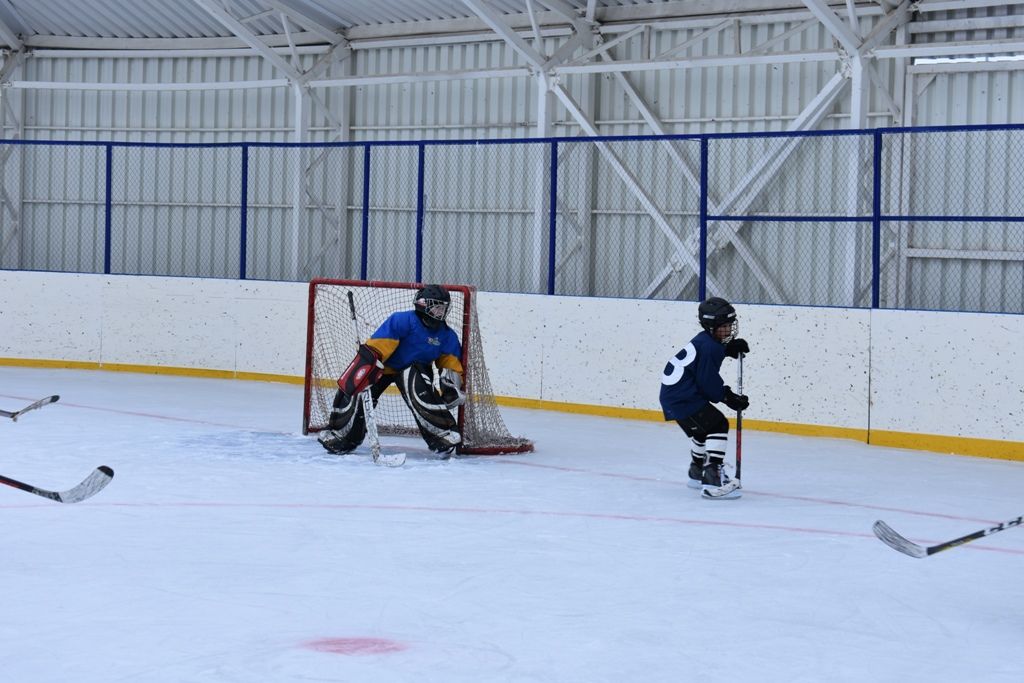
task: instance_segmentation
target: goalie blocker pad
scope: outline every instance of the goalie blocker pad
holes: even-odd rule
[[[361,344],[358,348],[357,354],[338,380],[339,389],[348,396],[355,396],[372,385],[382,376],[384,367],[378,352],[365,344]]]

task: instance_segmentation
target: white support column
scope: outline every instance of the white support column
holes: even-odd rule
[[[292,273],[296,280],[300,279],[300,254],[301,238],[303,231],[303,224],[305,184],[305,173],[307,149],[301,148],[293,148],[293,198],[291,228]],[[302,143],[307,141],[308,131],[308,118],[307,95],[304,87],[296,83],[291,86],[293,97],[294,121],[293,142]]]
[[[6,145],[0,155],[0,268],[21,268],[21,245],[24,239],[23,212],[23,193],[25,180],[22,172],[25,150],[25,145]],[[0,137],[14,140],[22,138],[24,134],[22,105],[24,101],[23,93],[3,87],[0,91]],[[21,46],[17,51],[6,53],[0,75],[0,84],[6,84],[14,72],[20,67],[25,56],[25,49]],[[13,178],[15,185],[9,189],[3,179]],[[14,173],[8,172],[8,163],[17,164]]]
[[[550,156],[542,153],[535,166],[534,221],[532,253],[533,257],[533,268],[532,281],[541,293],[547,293],[547,270],[548,258],[545,257],[549,231],[549,213],[548,204],[550,177]],[[552,100],[547,75],[540,73],[534,77],[537,97],[537,124],[535,137],[544,138],[552,136]],[[528,148],[538,148],[535,144]]]

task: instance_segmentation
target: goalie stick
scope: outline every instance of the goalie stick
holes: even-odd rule
[[[14,412],[0,410],[0,417],[5,417],[9,418],[13,421],[17,421],[18,418],[25,413],[42,407],[58,401],[59,399],[59,395],[53,395],[36,401]]]
[[[382,454],[375,416],[371,387],[367,387],[360,394],[364,410],[364,419],[367,435],[370,441],[371,454],[374,463],[384,465],[388,467],[400,467],[406,463],[406,453],[396,453]],[[361,328],[361,323],[356,313],[353,293],[350,289],[347,293],[352,318],[356,329],[357,339],[363,339]]]
[[[883,543],[900,552],[915,558],[921,558],[959,546],[1012,527],[1020,526],[1024,521],[1024,515],[1015,519],[936,545],[927,547],[917,544],[905,538],[883,521],[879,520],[874,523],[872,528],[874,533]]]
[[[54,491],[43,489],[0,475],[0,483],[46,498],[63,503],[76,503],[81,502],[91,497],[103,489],[110,482],[114,475],[113,469],[105,465],[97,468],[76,486],[65,491]]]
[[[737,411],[736,424],[736,450],[735,475],[733,479],[726,484],[714,489],[702,489],[702,497],[709,499],[734,499],[739,497],[743,494],[730,495],[742,488],[741,481],[742,441],[742,411]],[[737,381],[738,393],[742,395],[743,391],[743,359],[745,354],[739,353],[738,358],[739,363]]]

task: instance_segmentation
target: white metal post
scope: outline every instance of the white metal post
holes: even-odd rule
[[[302,147],[293,148],[293,200],[292,207],[291,252],[292,278],[301,280],[299,271],[300,255],[300,248],[303,222],[305,182],[304,173],[305,169],[306,149]],[[308,126],[307,121],[307,95],[304,87],[296,83],[292,87],[294,106],[294,124],[293,141],[297,143],[303,143],[307,141]]]
[[[533,243],[532,247],[533,257],[533,266],[532,281],[540,293],[547,293],[547,266],[548,260],[545,255],[549,229],[549,219],[548,202],[550,178],[550,154],[540,153],[536,162]],[[541,138],[551,137],[552,132],[551,103],[551,95],[546,74],[540,72],[535,77],[537,93],[537,116],[536,137]],[[530,148],[547,149],[536,145],[530,145]]]

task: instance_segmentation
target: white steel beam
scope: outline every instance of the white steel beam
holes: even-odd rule
[[[662,53],[656,56],[655,60],[663,60],[672,57],[693,45],[703,41],[730,26],[734,22],[730,19],[726,19],[691,38],[662,52]]]
[[[542,69],[546,71],[552,66],[564,63],[572,56],[574,52],[582,46],[588,46],[592,44],[593,36],[576,33],[572,36],[560,46],[556,50],[545,62]]]
[[[903,0],[894,10],[883,17],[868,34],[860,45],[860,52],[863,54],[873,50],[877,46],[895,30],[910,23],[912,15],[913,0]],[[874,54],[876,58],[880,55]]]
[[[718,206],[708,208],[710,213],[721,215],[729,214],[742,215],[775,176],[785,161],[803,142],[802,138],[787,138],[775,153],[767,155],[754,164],[737,185]],[[729,221],[723,225],[712,222],[718,229],[712,234],[709,224],[707,253],[709,258],[727,245],[732,244],[758,280],[766,289],[773,300],[786,300],[775,281],[760,264],[744,241],[736,239],[741,226]],[[847,84],[847,78],[839,71],[829,81],[786,130],[793,132],[812,129],[825,116]],[[664,281],[652,289],[652,294],[663,286]],[[691,284],[687,280],[680,289],[684,291]],[[663,274],[666,281],[669,274]]]
[[[340,63],[350,58],[352,54],[351,48],[344,42],[339,42],[333,46],[332,50],[318,59],[310,68],[303,73],[303,82],[307,84],[321,73],[336,63]]]
[[[543,37],[539,25],[536,20],[533,9],[533,4],[532,0],[526,0],[526,6],[531,25],[533,31],[535,50],[544,56],[543,41]]]
[[[851,56],[857,54],[862,41],[858,34],[830,8],[824,0],[802,0],[807,7],[836,39]]]
[[[154,49],[146,50],[130,49],[108,50],[89,50],[85,52],[79,49],[32,49],[32,56],[40,58],[65,58],[69,59],[98,58],[172,58],[189,57],[193,58],[246,57],[258,57],[248,48],[236,48],[213,49]],[[300,45],[296,43],[294,52],[300,55],[312,54],[321,55],[328,53],[331,49],[330,45],[321,44],[315,45]],[[271,49],[281,54],[291,54],[291,48],[272,47]]]
[[[658,135],[664,135],[669,134],[661,120],[656,116],[642,96],[623,73],[617,71],[614,76],[621,87],[653,132]],[[690,166],[683,157],[674,141],[666,140],[663,144],[670,157],[674,162],[691,188],[700,193],[700,182],[696,172]],[[611,59],[606,55],[602,55],[602,59]]]
[[[301,62],[296,50],[296,46],[291,38],[290,22],[287,15],[281,14],[280,17],[284,33],[288,39],[289,52],[291,56],[291,64],[296,70],[301,72]]]
[[[7,87],[19,89],[54,90],[109,91],[189,91],[212,90],[251,89],[284,87],[290,83],[287,79],[267,79],[269,80],[180,83],[101,83],[34,81],[11,81]]]
[[[533,262],[532,282],[539,292],[547,292],[546,262],[545,253],[548,242],[550,209],[549,205],[551,169],[550,158],[542,153],[535,162],[533,170],[534,182],[532,246]],[[537,103],[536,116],[537,120],[536,137],[541,138],[551,137],[553,118],[552,98],[548,76],[540,71],[533,78],[537,93]]]
[[[653,220],[655,225],[672,246],[672,252],[669,256],[669,267],[675,270],[681,270],[686,265],[695,275],[700,273],[700,265],[695,252],[684,243],[663,213],[635,176],[607,144],[601,141],[592,142],[630,192]],[[586,115],[567,91],[562,86],[555,84],[552,89],[554,93],[585,132],[591,136],[599,136],[596,126]],[[717,290],[718,284],[709,276],[707,282]]]
[[[7,22],[0,21],[0,40],[12,50],[16,51],[22,49],[23,45],[22,41],[6,23]]]
[[[811,62],[834,61],[838,58],[835,50],[810,50],[784,53],[773,53],[752,56],[742,55],[727,55],[651,61],[621,61],[559,66],[554,68],[553,72],[558,75],[568,74],[605,73],[620,71],[638,72],[644,71],[701,68],[758,64],[802,63]]]
[[[140,50],[237,49],[246,47],[247,43],[236,37],[190,38],[108,38],[65,36],[32,35],[24,37],[23,43],[28,47],[41,49],[94,50],[110,50],[115,46],[120,50]],[[291,36],[296,45],[317,45],[324,46],[324,42],[320,37],[308,32],[302,32]],[[260,43],[270,48],[287,46],[288,42],[284,35],[267,35],[260,38]]]
[[[301,82],[301,73],[291,65],[288,61],[271,49],[246,27],[231,15],[213,0],[191,0],[197,5],[212,16],[246,44],[285,74],[293,82]]]
[[[1024,27],[1024,15],[1002,15],[994,17],[975,17],[950,20],[934,20],[916,21],[911,24],[910,28],[911,34],[946,33],[944,32],[1010,29]]]
[[[764,41],[743,54],[750,56],[765,54],[774,46],[782,43],[791,37],[801,33],[812,26],[816,26],[820,23],[815,19],[808,19],[779,35]]]
[[[919,2],[917,8],[918,12],[950,11],[955,10],[973,9],[987,7],[1017,5],[1024,4],[1024,0],[932,0]]]
[[[373,85],[397,83],[422,82],[441,80],[469,80],[483,78],[521,77],[531,75],[531,70],[526,67],[503,68],[457,71],[440,71],[425,73],[385,74],[373,76],[357,76],[329,79],[312,80],[307,83],[311,87],[331,87]]]
[[[507,24],[500,13],[495,10],[483,0],[461,0],[465,5],[476,14],[497,34],[529,63],[538,69],[542,69],[546,59],[535,50]]]
[[[611,61],[586,65],[567,65],[553,68],[554,73],[560,76],[567,74],[606,74],[618,71],[623,72],[662,71],[669,69],[700,69],[712,67],[740,67],[744,65],[774,65],[774,63],[789,63],[813,61],[836,61],[836,50],[805,50],[797,52],[775,52],[750,56],[739,54],[731,54],[702,57],[691,57],[683,59],[669,59],[646,61]]]
[[[907,71],[911,74],[963,73],[968,72],[1005,72],[1016,71],[1024,69],[1024,60],[1001,60],[997,61],[920,63],[907,66]]]
[[[971,56],[983,54],[1008,53],[1019,53],[1024,52],[1024,40],[1016,39],[999,39],[1001,40],[971,41],[909,45],[879,46],[872,50],[873,55],[878,58],[901,58],[953,56]]]
[[[593,19],[586,19],[581,17],[577,8],[563,0],[538,0],[544,5],[570,23],[576,31],[581,34],[586,34],[597,30],[598,26]]]
[[[343,36],[322,25],[283,3],[276,0],[269,0],[269,5],[278,12],[285,15],[296,24],[306,29],[311,33],[318,36],[328,43],[334,45],[345,40]]]
[[[622,34],[611,40],[603,43],[597,46],[569,62],[573,64],[584,63],[589,59],[603,53],[607,53],[608,50],[629,39],[645,30],[644,26],[638,26],[632,30]]]

